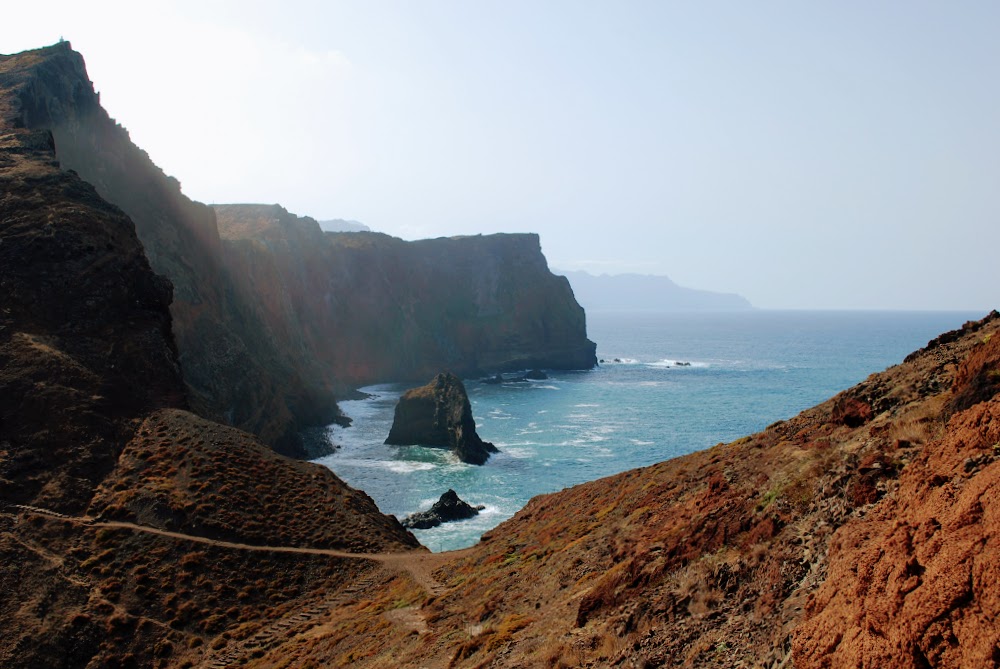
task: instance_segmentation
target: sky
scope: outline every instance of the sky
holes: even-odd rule
[[[82,54],[104,107],[191,198],[208,203],[245,202],[278,203],[300,216],[355,219],[377,230],[407,239],[499,232],[538,232],[551,267],[602,273],[659,274],[687,287],[739,293],[762,308],[986,310],[1000,306],[1000,38],[1000,3],[923,1],[749,2],[438,0],[89,2],[52,0],[4,7],[0,53],[12,53],[66,39]]]

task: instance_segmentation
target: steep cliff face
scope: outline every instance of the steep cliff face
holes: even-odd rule
[[[588,369],[596,365],[595,344],[586,339],[585,313],[575,300],[567,280],[550,274],[536,234],[498,235],[451,238],[405,242],[382,235],[361,233],[331,234],[333,245],[332,280],[349,287],[346,293],[357,297],[341,304],[352,320],[373,323],[366,335],[380,350],[394,350],[398,368],[405,378],[425,378],[444,367],[462,376],[533,368]],[[386,378],[390,370],[375,355],[341,356],[343,366],[359,358],[374,378]],[[343,332],[353,351],[363,352],[364,338]]]
[[[0,487],[8,501],[46,504],[55,508],[80,510],[98,481],[109,472],[130,429],[124,419],[159,406],[185,406],[167,308],[171,294],[170,283],[152,273],[128,218],[117,208],[102,200],[90,185],[58,169],[49,132],[16,129],[10,117],[0,119],[0,390]],[[0,60],[0,98],[6,98],[5,62]]]
[[[344,560],[328,552],[317,557],[309,545],[363,552],[412,550],[417,543],[393,518],[381,515],[369,497],[350,488],[325,468],[280,457],[248,433],[189,414],[171,328],[171,282],[153,273],[130,218],[74,173],[60,169],[51,132],[26,129],[26,87],[37,86],[37,79],[24,76],[25,68],[46,61],[50,53],[0,56],[0,592],[0,667],[161,667],[173,656],[182,667],[204,659],[206,643],[226,628],[260,629],[304,592],[313,598],[341,596],[343,588],[373,570],[367,559]],[[52,513],[76,516],[103,514],[106,524],[100,527]],[[278,553],[266,547],[291,543],[296,554]],[[174,529],[191,534],[183,540],[164,534]],[[144,533],[129,529],[129,521],[143,522]],[[233,550],[236,543],[260,545]]]
[[[585,312],[576,302],[567,281],[550,273],[536,235],[496,235],[438,239],[407,242],[377,233],[323,233],[314,219],[297,217],[277,206],[252,205],[216,206],[227,266],[239,285],[257,296],[261,318],[293,350],[304,350],[326,369],[324,375],[347,387],[378,381],[425,379],[445,367],[462,376],[527,368],[588,369],[596,364],[595,345],[586,338]]]
[[[594,365],[593,345],[586,340],[583,314],[564,279],[549,274],[535,236],[405,243],[379,234],[356,238],[323,233],[314,220],[295,217],[279,207],[225,206],[215,210],[185,198],[176,179],[166,176],[105,112],[88,79],[82,57],[65,43],[7,58],[3,83],[9,92],[4,103],[21,127],[52,131],[61,167],[74,170],[132,219],[153,270],[174,282],[174,299],[170,307],[188,401],[199,414],[249,430],[285,454],[305,455],[298,433],[301,426],[338,420],[335,395],[377,380],[426,378],[445,366],[462,373],[529,367],[587,368]]]
[[[87,76],[82,56],[71,49],[68,42],[7,58],[5,80],[18,123],[28,128],[50,130],[55,138],[57,157],[63,168],[73,170],[95,187],[102,197],[118,206],[132,219],[153,270],[169,278],[175,287],[171,311],[184,379],[190,404],[198,413],[254,432],[283,452],[301,454],[297,431],[301,423],[316,415],[330,421],[337,416],[333,397],[321,386],[304,382],[299,361],[270,342],[251,302],[234,284],[226,270],[213,210],[182,195],[178,181],[165,175],[130,139],[127,131],[107,116]]]

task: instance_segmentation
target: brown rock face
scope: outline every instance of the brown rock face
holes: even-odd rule
[[[288,354],[266,336],[266,324],[259,320],[251,301],[227,273],[213,209],[184,197],[177,180],[164,174],[141,149],[133,144],[126,130],[109,117],[88,79],[82,56],[63,43],[51,47],[5,57],[5,81],[9,85],[7,98],[19,125],[53,132],[57,158],[64,169],[72,169],[94,186],[101,197],[119,207],[131,218],[153,270],[174,283],[174,299],[170,306],[188,402],[197,413],[251,431],[285,454],[304,455],[297,430],[310,422],[331,422],[339,416],[329,386],[313,380],[304,361]]]
[[[228,270],[256,301],[259,317],[288,351],[305,351],[326,379],[334,379],[345,388],[381,381],[425,379],[444,367],[464,376],[537,367],[555,369],[589,369],[596,364],[595,345],[586,338],[585,316],[565,279],[549,272],[537,235],[489,235],[408,242],[377,233],[324,233],[313,219],[294,216],[277,205],[216,205]]]
[[[1000,608],[1000,507],[1000,400],[983,396],[982,369],[995,369],[1000,359],[1000,348],[990,339],[975,348],[959,367],[952,404],[963,407],[973,395],[982,399],[951,418],[941,438],[928,445],[900,476],[898,488],[867,515],[843,526],[832,538],[827,579],[805,611],[807,621],[795,634],[796,667],[876,667],[918,669],[925,667],[991,667],[1000,665],[1000,631],[995,620]]]
[[[864,402],[855,398],[845,395],[843,395],[836,400],[831,417],[833,422],[851,427],[859,427],[872,418],[873,412],[871,406]]]
[[[451,373],[442,373],[425,386],[406,391],[397,403],[392,427],[385,443],[393,445],[419,445],[449,448],[464,462],[481,465],[497,450],[493,444],[483,441],[476,432],[470,404],[465,388],[460,379]]]
[[[977,348],[960,366],[956,375],[952,390],[952,397],[948,405],[951,411],[961,411],[993,397],[1000,391],[1000,338],[983,338],[983,346]]]
[[[0,119],[0,390],[0,487],[7,502],[38,503],[60,509],[81,510],[96,484],[110,471],[130,429],[124,419],[161,406],[184,406],[184,399],[167,309],[171,293],[170,283],[151,272],[130,220],[118,209],[102,200],[90,185],[56,167],[49,133],[15,129],[10,119]],[[0,89],[7,81],[0,76]],[[6,62],[0,60],[0,75]]]

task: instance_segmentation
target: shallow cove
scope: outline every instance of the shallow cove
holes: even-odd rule
[[[606,363],[589,372],[553,372],[548,380],[494,385],[465,380],[480,436],[502,450],[481,467],[463,464],[443,449],[383,445],[392,422],[395,401],[407,387],[392,383],[362,389],[371,397],[341,403],[342,411],[353,419],[352,427],[329,426],[329,436],[340,450],[319,460],[352,485],[370,494],[383,512],[401,517],[430,507],[446,489],[453,488],[467,503],[487,506],[476,518],[413,532],[432,551],[459,549],[475,543],[481,534],[516,513],[532,497],[739,438],[818,403],[899,361],[934,337],[982,314],[950,312],[754,312],[691,314],[588,313],[588,332]]]

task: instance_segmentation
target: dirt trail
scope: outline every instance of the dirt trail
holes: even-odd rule
[[[21,505],[11,505],[30,514],[52,517],[94,528],[124,529],[219,547],[240,550],[327,556],[348,559],[373,560],[396,572],[405,572],[431,595],[440,596],[447,588],[433,577],[433,572],[445,564],[466,555],[472,549],[435,553],[417,551],[394,553],[355,553],[333,549],[300,547],[255,545],[196,536],[123,521],[104,521],[91,518],[70,516],[46,509]]]
[[[367,561],[374,564],[356,581],[342,590],[293,612],[262,628],[249,638],[237,641],[228,641],[224,647],[209,651],[195,666],[199,669],[219,669],[244,663],[250,657],[261,657],[278,644],[294,635],[307,633],[322,622],[318,619],[332,608],[339,607],[359,598],[362,593],[391,579],[395,573],[407,575],[430,595],[436,597],[445,593],[447,588],[433,577],[433,572],[448,563],[469,553],[473,549],[436,553],[417,551],[394,553],[354,553],[340,550],[302,547],[255,545],[196,536],[123,521],[107,521],[86,517],[70,516],[47,509],[22,505],[11,505],[26,514],[55,518],[92,528],[122,529],[235,550],[316,555]],[[393,612],[388,617],[393,623],[422,634],[427,631],[426,621],[415,606]]]

